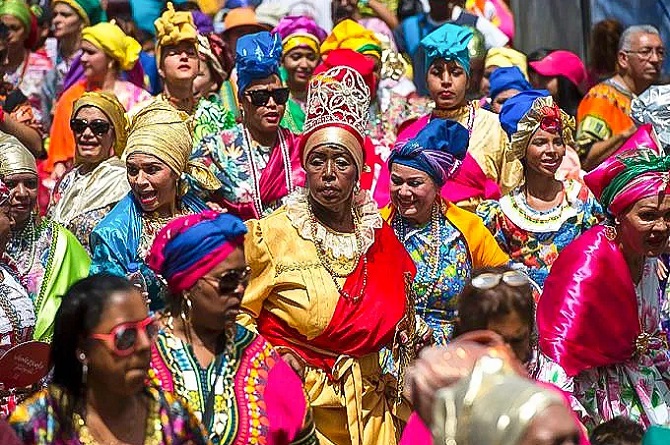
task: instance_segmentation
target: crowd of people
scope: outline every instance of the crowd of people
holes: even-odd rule
[[[0,411],[0,443],[10,445],[167,444],[368,445],[465,444],[650,445],[670,443],[670,153],[670,88],[661,81],[665,47],[658,30],[649,24],[624,27],[612,18],[594,25],[588,64],[566,49],[541,47],[528,55],[514,48],[513,12],[503,0],[437,1],[331,0],[332,26],[306,4],[263,0],[131,2],[133,19],[113,15],[106,0],[0,0]]]

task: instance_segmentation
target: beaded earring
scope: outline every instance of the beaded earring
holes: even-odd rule
[[[87,382],[88,366],[86,356],[83,352],[81,352],[78,357],[80,362],[82,363],[82,386],[86,386]]]

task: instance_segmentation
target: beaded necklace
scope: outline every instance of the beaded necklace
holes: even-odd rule
[[[5,314],[9,320],[12,327],[12,331],[10,334],[10,339],[12,335],[18,338],[22,329],[21,321],[18,313],[16,309],[13,304],[9,301],[9,288],[3,284],[0,284],[0,307]],[[2,277],[2,281],[4,281],[4,276],[2,271],[0,271],[0,277]]]
[[[470,102],[466,105],[467,109],[468,117],[466,123],[466,127],[470,136],[472,136],[472,133],[476,116],[476,111],[473,102]],[[462,109],[459,109],[455,111],[449,110],[445,111],[439,110],[434,110],[429,119],[429,123],[434,117],[445,119],[452,119],[457,120],[457,114]]]
[[[21,276],[25,276],[32,270],[34,263],[36,251],[37,237],[37,229],[35,225],[35,217],[31,215],[25,227],[17,233],[15,232],[7,245],[6,251],[16,262],[16,268]],[[26,256],[26,249],[30,252]]]

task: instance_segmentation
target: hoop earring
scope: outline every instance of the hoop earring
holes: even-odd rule
[[[185,324],[190,323],[190,320],[192,308],[192,304],[191,302],[188,294],[184,294],[184,297],[182,301],[181,309],[181,313],[180,315],[182,319]]]

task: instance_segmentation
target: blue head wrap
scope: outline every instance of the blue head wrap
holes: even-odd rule
[[[510,138],[517,132],[517,127],[519,122],[531,109],[535,100],[542,97],[547,97],[551,94],[546,90],[526,90],[506,101],[503,106],[499,118],[502,126],[504,130]]]
[[[423,48],[426,56],[426,66],[429,67],[435,59],[442,58],[448,61],[456,61],[466,72],[469,77],[470,71],[470,58],[468,44],[473,37],[473,32],[469,28],[453,24],[447,23],[438,28],[421,40],[420,44]]]
[[[253,80],[262,79],[279,73],[280,62],[282,54],[282,46],[281,37],[277,34],[272,34],[266,31],[260,32],[243,36],[238,39],[236,49],[236,60],[238,92],[239,97],[241,98],[245,90]]]
[[[427,124],[415,137],[400,147],[396,147],[392,152],[388,160],[389,169],[395,163],[422,171],[429,175],[438,186],[442,186],[447,180],[454,175],[466,154],[469,142],[469,134],[467,129],[455,121],[440,119],[434,119]]]
[[[495,99],[498,95],[504,91],[512,89],[522,92],[533,89],[530,84],[525,78],[521,70],[516,65],[511,67],[501,67],[494,70],[490,77],[490,98]]]

